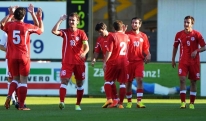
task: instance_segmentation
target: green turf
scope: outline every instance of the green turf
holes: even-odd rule
[[[142,99],[147,107],[144,109],[139,109],[135,107],[135,102],[131,109],[120,109],[116,108],[110,109],[109,108],[105,109],[101,108],[101,107],[105,100],[104,98],[83,98],[81,108],[83,109],[80,111],[74,111],[74,107],[76,100],[75,98],[67,97],[65,101],[66,108],[63,111],[58,108],[59,97],[27,97],[26,103],[29,108],[31,108],[31,111],[20,111],[16,110],[13,105],[9,110],[5,109],[3,105],[6,97],[1,96],[0,99],[1,104],[0,107],[0,121],[200,121],[204,121],[206,117],[205,113],[206,109],[206,99],[196,99],[195,110],[185,109],[179,109],[179,99]],[[134,98],[133,101],[133,102],[137,101]],[[125,101],[124,106],[127,105]],[[189,100],[186,101],[189,102]]]

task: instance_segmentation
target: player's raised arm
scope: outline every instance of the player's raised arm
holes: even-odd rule
[[[40,31],[44,32],[44,27],[42,19],[42,9],[40,8],[39,7],[36,15],[39,25],[37,26],[42,30]]]
[[[31,14],[34,24],[34,25],[39,26],[39,23],[35,14],[34,10],[34,6],[31,4],[30,3],[27,9],[30,14]]]
[[[60,31],[58,30],[61,23],[65,20],[66,20],[67,16],[68,15],[62,15],[55,25],[54,26],[52,30],[52,33],[56,35],[59,35],[60,33]]]
[[[0,22],[0,26],[3,27],[5,24],[6,23],[9,21],[11,21],[12,18],[15,10],[17,10],[15,9],[19,7],[17,6],[11,6],[8,8],[9,14],[3,18]]]

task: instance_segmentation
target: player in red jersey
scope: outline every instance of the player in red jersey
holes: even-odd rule
[[[104,88],[105,88],[105,92],[107,99],[107,100],[103,106],[101,107],[105,108],[109,105],[113,103],[112,99],[111,90],[111,82],[115,80],[116,80],[120,83],[119,94],[119,104],[118,108],[124,108],[123,106],[123,102],[126,91],[126,87],[125,85],[127,81],[127,68],[128,64],[127,53],[128,49],[127,45],[129,40],[128,36],[126,34],[125,35],[123,30],[124,26],[123,22],[119,20],[116,20],[113,24],[113,25],[115,32],[110,35],[106,46],[107,47],[107,51],[105,55],[104,63],[105,73],[104,77],[105,81]]]
[[[25,108],[24,105],[27,93],[27,79],[29,74],[30,68],[30,34],[35,33],[40,34],[44,31],[43,24],[43,23],[40,16],[42,13],[41,9],[38,10],[38,26],[37,26],[30,24],[24,23],[23,21],[26,14],[26,10],[22,7],[18,7],[14,12],[14,16],[15,20],[14,22],[7,22],[3,28],[3,29],[8,35],[6,58],[8,59],[8,67],[10,72],[13,77],[13,80],[10,86],[7,98],[5,104],[7,110],[10,106],[11,95],[17,87],[18,82],[19,83],[18,88],[19,110],[30,110],[29,108]],[[28,8],[29,13],[33,16],[31,17],[36,19],[33,20],[36,20],[35,23],[37,23],[37,18],[34,12],[34,6],[30,4]]]
[[[10,6],[8,9],[10,14],[8,14],[5,18],[0,21],[0,27],[1,25],[2,29],[6,22],[7,23],[9,21],[13,21],[14,19],[13,15],[12,15],[14,11],[17,7],[18,6]],[[0,40],[0,50],[1,50],[6,52],[7,44],[7,37],[8,39],[7,33],[4,32]],[[8,89],[9,91],[10,84],[12,80],[13,77],[11,75],[8,69],[8,64],[6,67],[6,75],[8,82]],[[15,105],[17,100],[16,97],[16,92],[13,92],[11,97],[12,103],[12,105]],[[7,65],[7,59],[5,60],[6,62]]]
[[[97,39],[96,44],[94,51],[94,56],[91,63],[92,65],[93,67],[95,62],[98,57],[100,52],[102,52],[103,56],[103,60],[104,60],[107,49],[105,46],[107,42],[107,40],[109,36],[111,33],[107,31],[107,27],[105,23],[101,22],[99,23],[97,23],[95,27],[95,29],[99,34],[100,35]],[[111,107],[116,107],[118,103],[118,97],[117,92],[116,85],[114,81],[113,81],[109,84],[111,84],[112,92],[112,96],[113,102],[110,106],[109,104],[109,107],[113,108]]]
[[[176,34],[173,47],[172,60],[172,66],[173,68],[176,67],[175,59],[179,44],[180,46],[180,53],[178,69],[178,73],[180,81],[180,94],[181,104],[180,108],[186,108],[186,78],[188,75],[188,79],[190,80],[190,103],[189,107],[190,109],[194,109],[194,103],[196,96],[196,81],[200,79],[200,60],[199,53],[205,51],[206,49],[205,42],[200,32],[193,30],[194,20],[195,19],[191,16],[186,16],[184,19],[184,30],[181,31]],[[199,47],[200,45],[200,49]]]
[[[128,57],[129,63],[128,70],[129,78],[127,84],[127,91],[126,95],[128,102],[126,108],[131,108],[132,106],[132,82],[135,77],[138,85],[137,88],[136,92],[137,98],[137,107],[139,108],[143,108],[147,107],[141,102],[141,100],[143,96],[143,76],[144,66],[144,62],[147,63],[150,61],[151,57],[150,50],[149,52],[150,46],[149,41],[147,35],[139,30],[142,24],[142,20],[140,18],[134,17],[133,19],[132,17],[131,24],[132,30],[125,33],[128,34],[128,35],[130,39],[128,53]]]
[[[83,81],[85,78],[85,66],[86,54],[88,53],[89,49],[88,38],[85,32],[84,31],[77,28],[77,24],[79,23],[79,19],[80,19],[77,13],[71,13],[69,16],[68,21],[69,27],[68,29],[64,29],[58,30],[60,25],[62,21],[66,20],[67,16],[68,15],[65,15],[61,16],[57,23],[55,25],[52,30],[52,33],[63,38],[62,55],[62,64],[60,76],[61,78],[61,85],[59,90],[60,98],[59,108],[61,109],[65,108],[64,101],[66,94],[66,88],[70,79],[72,75],[72,73],[74,73],[76,81],[77,91],[77,101],[75,106],[75,110],[81,110],[80,105],[83,95],[84,90],[83,87]]]

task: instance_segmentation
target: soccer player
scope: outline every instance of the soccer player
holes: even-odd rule
[[[7,34],[4,32],[1,39],[0,40],[0,50],[4,51],[5,52],[6,52],[7,40]],[[8,65],[6,69],[7,70],[6,73],[8,74],[6,74],[8,81],[8,89],[9,91],[10,84],[12,80],[12,77],[8,69]],[[15,105],[17,100],[16,99],[15,92],[13,92],[11,98],[12,101],[12,105]],[[7,64],[7,60],[6,58],[6,62]]]
[[[6,53],[6,57],[8,60],[8,67],[10,72],[13,77],[13,80],[10,86],[7,98],[5,104],[6,109],[10,108],[10,105],[11,95],[17,87],[18,85],[18,92],[19,106],[18,110],[31,110],[28,108],[24,107],[24,103],[26,98],[27,92],[27,79],[29,74],[30,68],[30,34],[34,33],[41,34],[44,30],[43,23],[41,19],[42,12],[41,9],[38,9],[37,16],[38,14],[37,18],[34,12],[34,6],[30,4],[28,8],[29,13],[32,15],[32,19],[34,17],[37,22],[38,18],[38,26],[33,25],[29,24],[23,22],[26,14],[26,10],[22,7],[18,7],[14,12],[14,16],[15,20],[14,22],[7,22],[3,28],[3,29],[8,35],[7,49]],[[20,83],[19,85],[17,84]]]
[[[7,40],[7,33],[4,32],[0,40],[0,50],[4,51],[5,52],[6,52]],[[0,25],[3,29],[3,25],[4,26],[6,22],[11,21],[13,17],[13,15],[9,16],[10,14],[8,15],[3,19],[0,21]],[[12,77],[8,69],[8,67],[7,65],[6,72],[8,74],[6,74],[8,81],[8,89],[9,91],[10,84],[12,80]],[[12,103],[12,105],[15,105],[16,103],[16,99],[15,92],[13,92],[11,97]],[[12,6],[10,7],[9,8],[9,12],[14,12],[14,11],[16,8],[16,6]],[[7,64],[7,60],[6,58],[6,62]]]
[[[60,110],[65,108],[64,101],[66,94],[67,89],[66,88],[70,79],[72,75],[72,73],[74,73],[76,81],[77,91],[77,101],[75,106],[75,110],[81,110],[80,104],[84,93],[83,82],[85,78],[85,66],[86,54],[88,53],[89,49],[88,38],[85,32],[84,31],[77,28],[77,24],[78,24],[80,19],[77,13],[71,13],[69,16],[68,20],[69,28],[65,29],[62,29],[58,30],[60,25],[67,17],[67,15],[64,15],[60,17],[60,18],[54,26],[51,32],[55,35],[60,36],[63,38],[62,55],[62,65],[60,75],[61,81],[61,85],[59,91],[60,101],[59,106]]]
[[[96,44],[94,51],[94,55],[92,56],[94,56],[91,63],[93,67],[95,63],[97,58],[98,58],[100,52],[104,53],[103,54],[103,61],[106,53],[106,48],[105,46],[107,42],[108,37],[111,33],[107,31],[107,27],[105,23],[101,22],[99,23],[97,23],[95,27],[95,29],[99,34],[100,35],[97,39]],[[113,82],[115,81],[111,82],[112,94],[113,103],[110,105],[109,106],[109,107],[113,108],[111,107],[116,107],[118,103],[118,98],[116,86],[115,82]]]
[[[129,44],[128,55],[129,64],[128,69],[129,78],[127,84],[127,91],[126,95],[128,102],[126,108],[131,108],[132,106],[132,84],[133,78],[136,78],[138,84],[136,92],[137,98],[137,108],[145,108],[146,106],[141,102],[143,95],[143,76],[144,66],[144,62],[147,64],[150,60],[151,59],[151,55],[149,50],[150,46],[149,41],[146,34],[140,31],[140,26],[141,28],[142,21],[140,18],[134,17],[131,21],[132,30],[125,33],[128,34],[130,40]]]
[[[128,64],[127,53],[128,48],[127,46],[129,39],[127,35],[126,34],[125,35],[123,30],[124,26],[123,22],[119,20],[116,20],[113,24],[113,25],[115,32],[110,35],[109,37],[106,45],[107,49],[105,56],[104,63],[105,72],[104,77],[105,80],[104,87],[107,100],[103,106],[101,107],[105,108],[109,105],[113,103],[111,92],[111,82],[112,84],[114,80],[116,80],[120,83],[119,94],[119,103],[118,108],[124,108],[123,106],[123,102],[126,91],[126,87],[125,85],[127,81],[127,68]]]
[[[181,104],[180,108],[182,109],[186,108],[186,79],[187,75],[189,80],[190,80],[190,101],[189,108],[191,109],[195,109],[194,104],[196,96],[196,81],[200,79],[200,58],[199,53],[205,51],[206,49],[205,42],[200,32],[193,30],[193,26],[195,21],[193,17],[191,16],[186,16],[184,19],[184,30],[177,32],[175,38],[173,47],[172,60],[172,67],[175,68],[176,66],[176,64],[175,59],[179,44],[180,46],[180,53],[178,69],[178,73],[180,81],[180,94]],[[200,49],[199,47],[200,45]]]

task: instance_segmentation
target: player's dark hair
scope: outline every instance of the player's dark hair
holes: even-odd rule
[[[79,15],[75,12],[72,13],[68,16],[71,17],[76,17],[78,22],[80,19]]]
[[[14,18],[17,20],[22,20],[24,17],[26,13],[26,9],[22,7],[18,7],[14,12]]]
[[[142,19],[137,17],[134,17],[133,19],[132,17],[131,24],[133,20],[139,20],[139,24],[141,25],[142,23]]]
[[[121,20],[116,20],[113,24],[114,30],[117,31],[121,30],[122,29],[124,24],[123,23]]]
[[[190,16],[186,16],[184,19],[184,20],[189,19],[191,19],[192,24],[194,24],[195,20],[194,21],[194,17]]]
[[[107,27],[105,23],[101,22],[99,23],[97,23],[95,27],[95,31],[98,31],[102,29],[103,30],[107,29]]]

